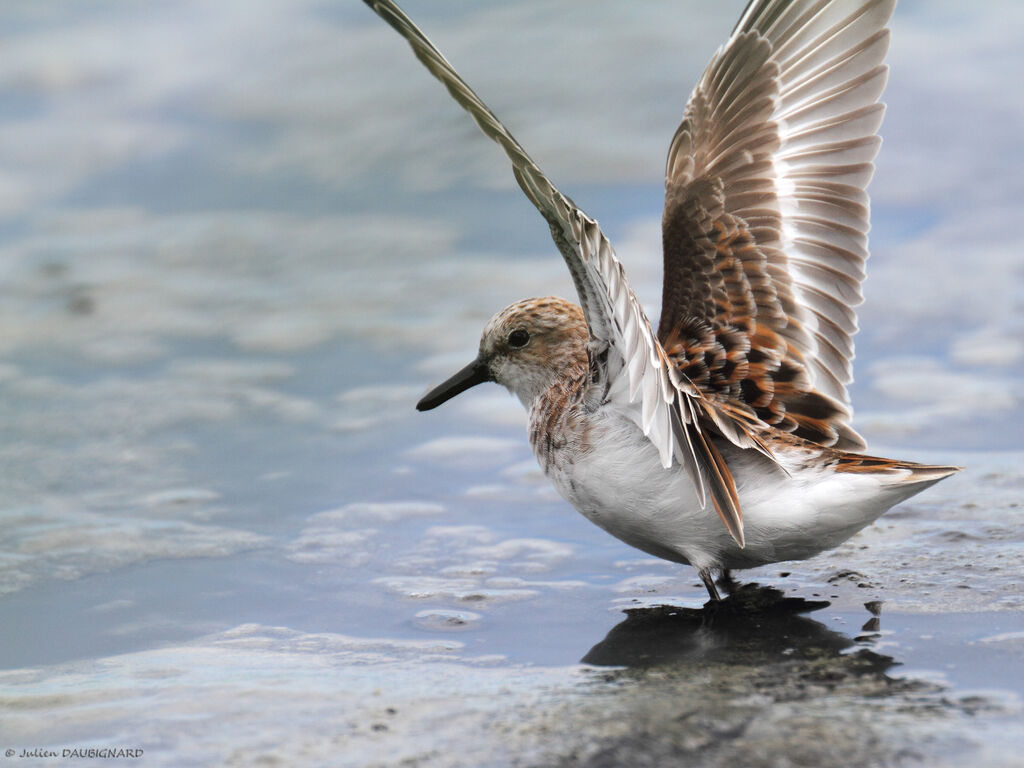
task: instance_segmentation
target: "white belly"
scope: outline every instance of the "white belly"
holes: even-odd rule
[[[656,448],[633,423],[613,413],[599,411],[589,419],[589,450],[556,456],[547,473],[563,497],[591,521],[628,544],[656,556],[702,568],[747,568],[785,560],[805,559],[841,543],[869,523],[899,499],[885,500],[877,480],[861,475],[840,475],[822,470],[805,471],[789,476],[754,451],[723,449],[737,485],[744,524],[746,547],[739,549],[709,500],[703,508],[688,474],[678,464],[667,470],[661,464]]]

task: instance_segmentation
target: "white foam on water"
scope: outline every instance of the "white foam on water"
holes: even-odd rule
[[[248,531],[171,519],[157,519],[97,513],[66,505],[51,505],[32,508],[0,510],[0,593],[9,593],[46,580],[70,580],[153,559],[197,557],[224,557],[268,545],[269,538]]]

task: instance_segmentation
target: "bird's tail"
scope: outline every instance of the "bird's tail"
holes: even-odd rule
[[[962,470],[962,467],[947,465],[927,465],[911,462],[843,452],[835,468],[836,472],[854,474],[868,474],[874,476],[880,484],[901,500],[911,497],[940,481]]]

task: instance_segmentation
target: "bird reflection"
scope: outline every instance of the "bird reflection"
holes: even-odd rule
[[[598,666],[641,668],[665,665],[682,666],[693,664],[706,669],[709,665],[754,666],[762,669],[768,665],[813,660],[817,662],[841,659],[845,668],[856,667],[856,674],[882,673],[897,662],[863,647],[854,654],[843,653],[856,644],[853,639],[803,615],[830,605],[827,601],[813,601],[784,596],[780,590],[750,583],[736,587],[727,599],[718,604],[709,603],[700,609],[667,606],[628,610],[626,619],[616,626],[582,658],[582,662]]]

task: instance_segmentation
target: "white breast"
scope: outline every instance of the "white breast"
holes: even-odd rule
[[[878,480],[860,475],[838,475],[825,469],[795,471],[788,475],[755,452],[723,447],[737,486],[744,522],[746,548],[738,548],[710,502],[702,509],[690,478],[679,466],[663,469],[656,449],[632,422],[608,409],[600,409],[586,418],[587,448],[558,451],[546,471],[561,495],[587,518],[626,543],[658,557],[703,568],[746,568],[784,560],[805,559],[840,543],[872,521],[893,503],[880,497]]]
[[[600,409],[587,419],[587,449],[573,453],[561,452],[550,465],[548,475],[564,498],[591,521],[630,545],[661,558],[700,566],[702,550],[720,550],[729,536],[713,509],[702,510],[694,488],[687,475],[676,466],[667,471],[662,465],[656,448],[631,421],[607,409]]]

